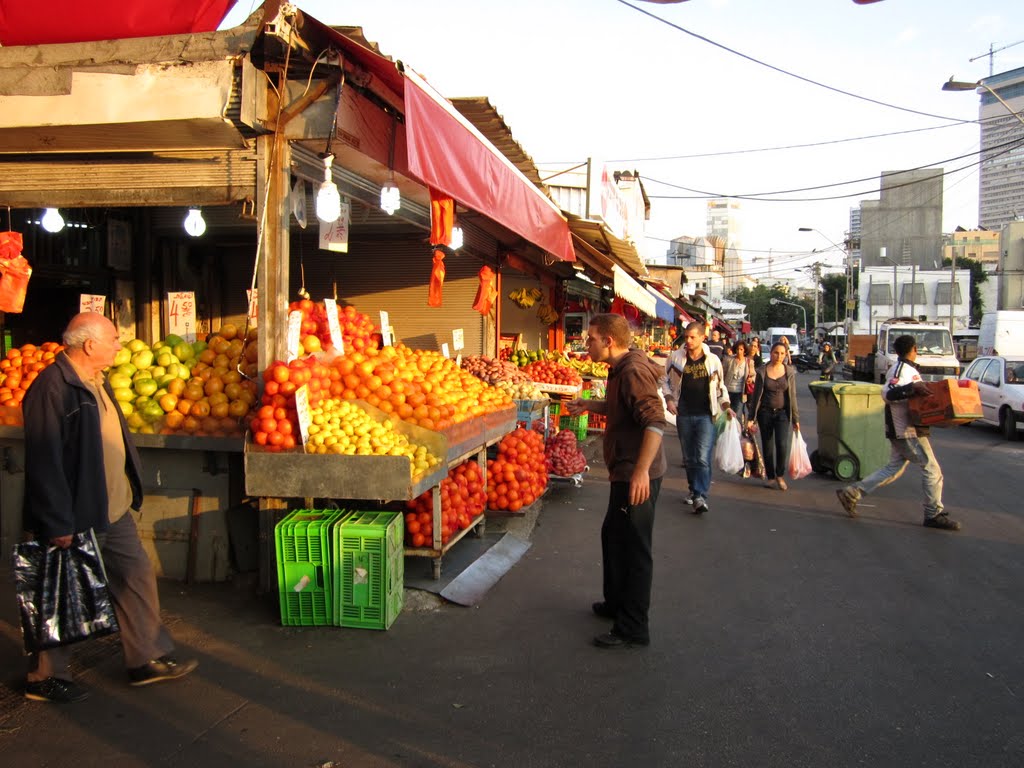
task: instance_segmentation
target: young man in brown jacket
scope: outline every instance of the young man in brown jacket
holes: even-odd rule
[[[607,416],[603,445],[604,460],[609,472],[610,486],[609,503],[601,531],[604,601],[592,604],[593,612],[614,622],[610,632],[596,636],[594,642],[599,648],[625,648],[649,645],[648,615],[653,571],[652,540],[655,506],[666,467],[662,439],[666,424],[663,404],[659,396],[660,368],[640,350],[630,349],[632,334],[627,321],[621,315],[603,314],[592,318],[588,330],[587,344],[590,359],[610,364],[606,398],[602,400],[572,400],[567,405],[568,412],[575,416],[586,410]]]

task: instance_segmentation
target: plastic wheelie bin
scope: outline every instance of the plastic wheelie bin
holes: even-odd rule
[[[817,449],[812,452],[810,458],[814,470],[821,473],[831,472],[835,478],[844,481],[864,478],[889,461],[890,443],[885,437],[884,402],[881,385],[856,382],[814,381],[808,385],[816,401],[818,441]]]

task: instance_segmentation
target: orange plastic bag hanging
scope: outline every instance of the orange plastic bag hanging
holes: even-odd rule
[[[479,270],[478,275],[480,283],[472,308],[484,315],[489,315],[491,310],[492,305],[497,296],[497,292],[494,286],[495,273],[486,265]]]
[[[23,243],[21,233],[10,231],[0,233],[0,311],[4,312],[19,313],[23,311],[27,288],[32,269],[28,262],[21,254]]]
[[[445,267],[443,262],[448,247],[451,243],[452,231],[454,223],[454,200],[435,189],[430,188],[431,208],[431,230],[430,243],[434,246],[445,246],[445,248],[436,248],[433,252],[433,261],[428,292],[428,306],[435,307],[442,307],[442,287],[445,275]]]

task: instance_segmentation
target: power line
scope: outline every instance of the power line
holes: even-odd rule
[[[973,122],[956,118],[929,113],[888,103],[831,86],[773,65],[731,48],[669,21],[645,9],[640,8],[625,0],[616,0],[620,3],[655,20],[697,39],[756,64],[801,81],[842,95],[888,108],[917,115],[948,121],[954,123],[962,123]]]

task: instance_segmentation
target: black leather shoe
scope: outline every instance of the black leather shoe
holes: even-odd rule
[[[604,634],[596,636],[593,641],[595,646],[604,649],[623,649],[641,646],[649,646],[649,640],[644,640],[633,638],[627,638],[613,632],[609,632]]]
[[[608,619],[614,619],[617,613],[605,602],[596,602],[592,604],[592,610],[594,614],[600,617]]]
[[[28,682],[25,691],[25,697],[30,700],[60,703],[70,703],[85,700],[91,695],[88,689],[72,681],[51,677],[40,681]]]

